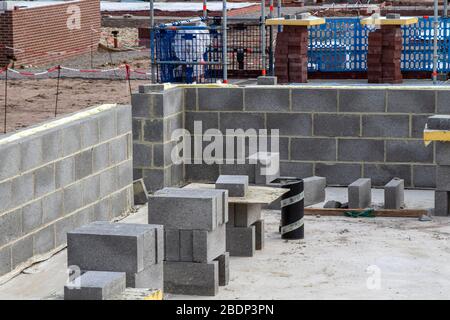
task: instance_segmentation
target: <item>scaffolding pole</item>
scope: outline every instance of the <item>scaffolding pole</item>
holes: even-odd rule
[[[444,7],[443,12],[444,10],[443,15],[446,19],[448,16],[448,0],[444,0]]]
[[[270,41],[269,48],[269,73],[272,77],[274,74],[274,61],[273,46],[274,48],[273,39],[273,27],[271,26],[269,26],[269,43]],[[275,16],[273,15],[274,5],[273,0],[270,0],[269,5],[270,3],[269,10],[269,18],[273,18]]]
[[[151,80],[153,84],[156,83],[155,64],[155,57],[154,36],[154,0],[150,0],[150,50],[151,60],[150,58],[151,72]]]
[[[437,72],[438,52],[438,23],[439,25],[438,16],[438,0],[434,0],[434,35],[433,56],[433,72],[432,74],[433,84],[437,84]]]
[[[223,83],[228,83],[227,66],[228,65],[227,60],[228,47],[227,46],[227,1],[223,0],[223,7],[222,28],[222,52],[223,76]]]
[[[207,0],[203,0],[203,9],[202,7],[203,13],[203,19],[205,19],[206,21],[207,17]]]
[[[265,0],[261,0],[261,21],[260,25],[261,41],[261,54],[262,64],[261,62],[262,68],[262,75],[265,76],[266,74],[266,42],[265,21]]]

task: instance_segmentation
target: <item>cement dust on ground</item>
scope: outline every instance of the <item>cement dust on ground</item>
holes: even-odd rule
[[[12,80],[8,82],[7,125],[7,131],[9,132],[33,125],[53,118],[56,101],[56,79],[27,79],[23,80]],[[86,108],[106,103],[131,104],[128,82],[124,80],[108,80],[74,79],[65,78],[60,80],[60,86],[58,102],[58,115],[62,115],[70,113]],[[2,119],[0,127],[0,132],[3,132],[4,104],[5,99],[4,90],[4,80],[0,85],[0,119]],[[137,91],[138,86],[150,82],[147,80],[131,80],[132,92]]]
[[[357,218],[314,216],[305,216],[305,239],[286,241],[281,239],[278,230],[280,212],[275,210],[266,210],[263,215],[266,222],[266,238],[264,250],[256,252],[255,256],[251,258],[230,257],[230,282],[228,286],[219,288],[219,294],[214,297],[205,297],[174,295],[167,294],[165,299],[448,299],[450,295],[450,218],[434,218],[433,221],[421,222],[414,218]],[[41,299],[54,295],[61,295],[66,279],[66,249],[45,262],[34,266],[10,281],[0,286],[0,299]],[[420,208],[424,208],[433,202],[433,191],[407,190],[404,195],[407,202],[421,204]],[[128,223],[147,223],[147,209],[144,205],[136,213],[122,220]],[[327,200],[333,199],[345,201],[347,188],[327,188]],[[382,190],[372,190],[373,198],[376,203],[382,195]]]

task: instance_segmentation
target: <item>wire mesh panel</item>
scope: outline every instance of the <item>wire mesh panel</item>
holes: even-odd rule
[[[325,24],[311,27],[309,29],[308,71],[334,72],[357,71],[366,71],[366,60],[368,48],[368,36],[370,29],[360,24],[359,18],[327,18]]]
[[[375,26],[364,26],[360,24],[360,19],[356,17],[347,17],[345,18],[327,18],[325,24],[309,28],[308,68],[310,72],[318,71],[323,72],[358,72],[367,70],[368,34],[375,30]],[[433,71],[433,44],[434,38],[433,19],[419,18],[419,23],[402,27],[403,39],[403,46],[401,60],[401,71]],[[438,40],[438,61],[437,66],[439,72],[450,72],[449,51],[450,27],[448,18],[440,18],[437,32]]]
[[[204,27],[190,28],[158,29],[155,33],[155,53],[157,66],[158,82],[207,83],[215,82],[222,77],[222,38],[219,30]]]
[[[401,60],[401,68],[405,71],[433,71],[433,65],[434,31],[434,21],[430,18],[419,18],[419,22],[416,24],[402,27],[403,39],[403,50]],[[437,31],[438,49],[438,59],[437,68],[439,72],[450,72],[449,57],[449,18],[440,18]]]

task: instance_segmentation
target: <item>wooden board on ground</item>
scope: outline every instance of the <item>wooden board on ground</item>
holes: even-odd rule
[[[281,197],[285,193],[289,191],[289,189],[275,188],[271,187],[257,186],[249,186],[248,191],[245,197],[229,197],[229,203],[257,204],[269,204]],[[183,187],[186,188],[209,188],[214,189],[216,184],[191,183]]]
[[[405,217],[418,218],[424,215],[428,215],[428,211],[423,209],[378,209],[373,211],[376,217]],[[330,208],[304,208],[304,215],[312,215],[335,216],[345,216],[344,212],[353,211],[362,211],[366,209],[352,209]]]
[[[161,290],[150,289],[140,288],[127,288],[125,291],[118,295],[113,298],[112,300],[163,300],[163,294]]]

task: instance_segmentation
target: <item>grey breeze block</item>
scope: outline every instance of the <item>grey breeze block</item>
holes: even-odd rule
[[[219,225],[219,227],[212,231],[200,230],[188,230],[166,229],[165,232],[165,241],[166,245],[165,250],[165,261],[170,261],[175,262],[179,261],[184,262],[201,262],[205,263],[214,260],[225,252],[226,238],[226,229],[225,224]]]
[[[216,211],[216,215],[217,225],[228,222],[229,217],[228,194],[228,190],[213,189],[201,188],[196,189],[184,188],[178,188],[168,187],[163,189],[163,190],[172,194],[176,193],[194,197],[197,195],[201,195],[211,197],[215,197],[217,202]],[[192,192],[193,189],[196,192]]]
[[[449,203],[450,193],[447,191],[437,191],[436,189],[435,194],[435,198],[434,215],[437,216],[449,216],[450,214],[450,208]]]
[[[214,194],[204,191],[204,189],[188,189],[166,188],[156,192],[152,195],[149,195],[148,204],[148,219],[149,223],[160,224],[169,229],[183,229],[192,230],[196,229],[213,231],[219,224],[220,220],[224,220],[222,209],[218,212],[222,208],[217,202],[223,200],[223,196],[219,197],[218,193]],[[218,215],[223,217],[218,219]]]
[[[244,204],[236,203],[234,204],[230,204],[229,207],[230,220],[226,226],[233,227],[248,227],[253,224],[257,221],[261,219],[262,215],[262,204]]]
[[[126,274],[122,272],[89,271],[72,281],[64,287],[64,300],[107,300],[112,298],[117,295],[121,294],[126,289]]]
[[[94,222],[67,233],[68,253],[68,265],[77,265],[81,270],[125,272],[129,274],[139,273],[148,267],[162,262],[164,251],[164,242],[163,227],[158,225],[134,224],[99,222]]]
[[[231,197],[243,197],[246,195],[248,188],[248,183],[249,179],[248,176],[240,175],[220,175],[216,181],[215,186],[216,189],[221,189],[228,190],[228,195]]]
[[[349,208],[366,208],[370,206],[371,202],[371,179],[365,178],[360,178],[348,186],[348,194]]]
[[[435,115],[430,117],[429,117],[427,121],[427,128],[433,130],[450,130],[450,115]]]
[[[183,262],[174,262],[164,261],[164,291],[168,293],[189,295],[212,296],[216,295],[218,293],[219,279],[219,261],[214,261],[207,263]]]
[[[256,229],[254,225],[248,227],[226,227],[226,249],[230,254],[230,256],[253,257],[256,246]]]
[[[399,209],[403,206],[404,202],[404,179],[394,178],[384,186],[384,192],[385,202],[384,207],[387,209]]]

